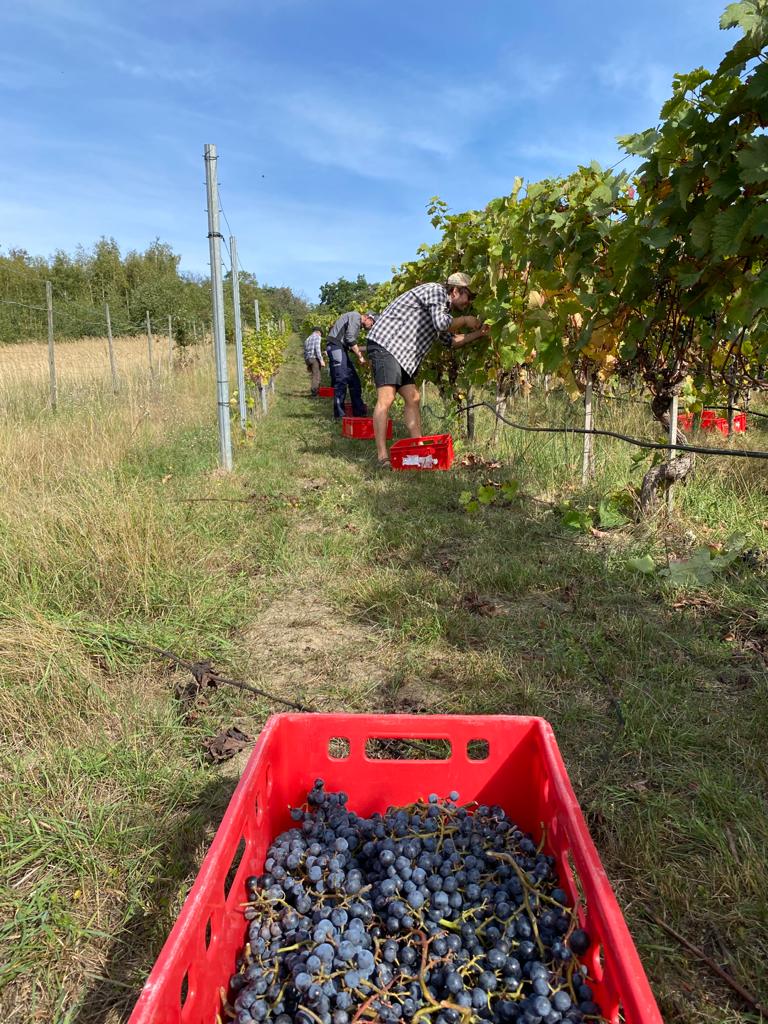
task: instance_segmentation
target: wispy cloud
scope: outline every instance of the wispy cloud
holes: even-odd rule
[[[150,64],[124,61],[118,58],[114,63],[114,67],[121,73],[143,80],[156,80],[179,83],[201,83],[209,78],[207,71],[188,67],[178,67],[171,64],[163,64],[159,62]]]
[[[617,58],[596,68],[598,82],[605,88],[631,95],[636,103],[638,98],[645,101],[654,117],[671,93],[671,84],[674,71],[669,67],[626,53],[621,58]]]

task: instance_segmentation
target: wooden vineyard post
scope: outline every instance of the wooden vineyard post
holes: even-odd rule
[[[114,351],[111,318],[109,304],[105,302],[105,315],[107,331],[108,352],[109,358],[113,392],[117,393],[119,389],[119,384]]]
[[[672,445],[676,443],[677,437],[678,404],[678,397],[675,393],[670,400],[669,444]],[[670,481],[667,492],[667,510],[670,515],[674,507],[674,484]],[[674,460],[677,455],[676,451],[670,449],[669,457],[670,461]]]
[[[146,328],[148,352],[148,359],[150,374],[150,376],[154,377],[153,348],[153,340],[149,310],[146,313]]]
[[[46,296],[47,318],[49,368],[51,408],[55,411],[57,407],[57,402],[58,396],[54,338],[53,317],[52,286],[50,281],[46,281]]]
[[[467,437],[470,441],[474,439],[475,433],[475,410],[471,408],[473,397],[473,390],[471,386],[467,387],[466,399],[467,403],[466,416],[466,421]]]
[[[168,368],[170,373],[172,368],[173,348],[172,321],[172,316],[168,314]]]
[[[582,484],[584,487],[593,475],[593,437],[591,433],[584,433],[583,438]],[[585,431],[591,431],[593,426],[592,409],[592,378],[588,377],[586,384],[584,399],[584,427]]]

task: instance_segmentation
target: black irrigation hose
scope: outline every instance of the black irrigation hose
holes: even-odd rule
[[[504,417],[489,402],[477,402],[458,408],[455,415],[477,408],[487,408],[502,422],[516,429],[528,432],[590,435],[611,437],[641,448],[652,450],[689,452],[695,454],[764,459],[768,459],[768,451],[714,448],[692,445],[669,444],[647,441],[612,431],[594,428],[590,429],[575,427],[540,427],[517,423]]]

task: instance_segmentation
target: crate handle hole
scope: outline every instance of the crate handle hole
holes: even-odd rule
[[[187,1000],[189,992],[189,983],[188,972],[185,972],[181,983],[180,992],[180,1007],[183,1008]]]
[[[330,737],[328,744],[328,756],[334,760],[344,760],[350,757],[350,742],[348,738],[344,737]]]
[[[415,760],[446,761],[450,759],[452,754],[452,746],[448,739],[426,738],[418,739],[391,737],[369,737],[365,743],[365,756],[368,760],[411,761]]]
[[[594,953],[594,975],[596,980],[599,981],[604,977],[605,969],[605,963],[604,950],[602,944],[598,944]]]
[[[236,850],[233,856],[231,864],[224,882],[224,898],[227,899],[231,890],[233,883],[246,848],[246,842],[243,836],[241,837]]]
[[[484,761],[488,759],[490,752],[490,746],[487,739],[473,739],[467,742],[467,756],[470,761]]]
[[[206,950],[209,949],[212,937],[212,924],[210,916],[207,921],[205,931],[204,938]]]

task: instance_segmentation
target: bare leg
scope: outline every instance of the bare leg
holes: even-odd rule
[[[378,459],[383,460],[388,458],[386,442],[387,424],[390,409],[394,401],[396,394],[395,388],[391,386],[377,387],[377,400],[373,415],[373,425]]]
[[[411,437],[418,437],[422,436],[422,428],[420,410],[420,396],[419,389],[414,385],[409,384],[402,387],[399,392],[405,402],[404,417],[405,423]]]

